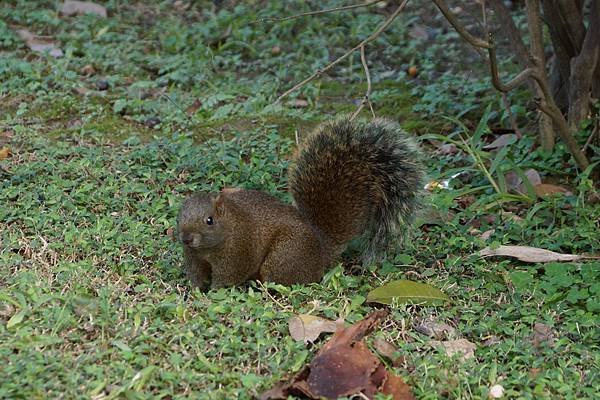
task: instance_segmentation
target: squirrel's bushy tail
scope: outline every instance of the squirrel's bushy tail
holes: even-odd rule
[[[398,125],[388,120],[376,119],[370,122],[360,122],[342,119],[322,125],[306,139],[290,169],[290,189],[300,213],[324,234],[335,248],[335,253],[343,251],[347,242],[363,234],[368,243],[366,256],[370,257],[379,250],[384,250],[389,240],[400,235],[404,226],[413,215],[419,191],[422,187],[423,171],[417,147]]]

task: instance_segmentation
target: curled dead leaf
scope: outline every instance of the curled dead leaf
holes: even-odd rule
[[[552,251],[528,246],[506,246],[502,245],[495,249],[487,247],[479,251],[479,255],[484,257],[495,256],[504,256],[513,257],[525,262],[537,263],[541,263],[559,261],[567,262],[570,261],[576,261],[584,259],[595,259],[599,257],[556,253]]]
[[[378,358],[374,356],[362,340],[388,313],[380,309],[349,327],[338,330],[334,335],[323,347],[309,365],[288,382],[278,384],[271,389],[261,394],[260,398],[264,400],[271,399],[286,399],[290,396],[303,396],[312,399],[334,399],[345,396],[352,396],[360,393],[369,398],[373,398],[377,392],[390,395],[394,400],[410,400],[414,399],[409,386],[404,383],[402,379],[386,371],[385,367]]]

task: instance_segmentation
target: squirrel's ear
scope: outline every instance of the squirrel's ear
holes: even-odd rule
[[[213,207],[216,213],[218,213],[222,212],[224,205],[224,195],[221,193],[219,194],[213,198]]]

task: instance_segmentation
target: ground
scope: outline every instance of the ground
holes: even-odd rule
[[[303,313],[354,323],[379,306],[364,301],[369,291],[388,281],[407,278],[442,289],[452,301],[436,306],[393,304],[385,323],[372,334],[395,344],[405,361],[392,369],[413,387],[416,398],[487,398],[491,386],[502,385],[508,398],[598,398],[600,394],[600,262],[591,260],[574,263],[527,264],[508,258],[482,258],[475,253],[484,247],[503,244],[528,245],[565,253],[599,255],[600,208],[587,172],[577,171],[562,147],[547,155],[535,147],[535,111],[525,91],[510,95],[513,112],[525,136],[502,151],[483,149],[510,123],[501,98],[492,89],[476,57],[429,8],[408,7],[391,29],[367,49],[373,82],[372,100],[376,114],[398,120],[423,146],[430,180],[444,180],[459,172],[448,188],[424,194],[422,211],[401,247],[390,250],[386,258],[362,269],[353,267],[350,256],[330,270],[321,283],[288,287],[252,282],[240,287],[202,292],[191,288],[181,271],[182,253],[170,236],[181,201],[189,192],[240,186],[268,191],[288,202],[286,168],[296,145],[294,141],[321,121],[355,110],[367,87],[358,54],[277,105],[277,96],[363,39],[391,12],[392,5],[282,21],[263,21],[310,10],[304,2],[226,2],[220,8],[206,1],[105,2],[109,17],[61,15],[54,1],[4,1],[0,6],[0,150],[0,233],[0,398],[251,398],[303,368],[326,338],[309,345],[294,341],[288,333],[288,318]],[[474,357],[464,360],[449,357],[414,327],[429,319],[449,324],[476,346]],[[565,186],[572,194],[544,197],[509,194],[504,176],[529,169],[537,170],[543,181]],[[58,58],[33,52],[15,32],[23,28],[53,41],[64,53]],[[442,146],[462,133],[472,138],[455,146]],[[416,65],[416,78],[405,72]]]

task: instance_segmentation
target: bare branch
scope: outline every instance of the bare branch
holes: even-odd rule
[[[545,79],[545,60],[543,46],[542,30],[539,6],[539,0],[526,0],[526,7],[530,40],[530,54],[534,63],[539,69],[540,77]]]
[[[588,138],[582,149],[582,152],[586,153],[585,152],[587,149],[591,144],[595,137],[598,137],[600,133],[599,126],[598,122],[596,120],[595,126]]]
[[[551,94],[545,67],[540,16],[539,11],[539,0],[526,0],[528,23],[531,41],[531,47],[530,52],[523,48],[519,49],[527,54],[529,62],[525,64],[525,60],[520,61],[527,66],[518,75],[506,84],[501,83],[498,74],[498,66],[493,38],[489,36],[488,41],[472,37],[458,22],[450,12],[443,0],[433,0],[458,33],[474,47],[480,47],[488,49],[491,74],[494,87],[504,93],[527,81],[531,77],[538,85],[534,85],[537,99],[539,97],[538,108],[543,112],[541,119],[550,118],[559,134],[579,167],[584,170],[589,165],[589,161],[579,147],[565,118],[556,104]],[[510,18],[509,13],[503,16]],[[515,27],[513,34],[518,32]]]
[[[589,165],[589,161],[585,155],[581,150],[570,130],[566,119],[550,97],[550,102],[546,103],[543,99],[538,105],[539,109],[551,118],[560,136],[581,170],[585,170]]]
[[[361,56],[361,60],[366,77],[367,81],[367,90],[360,105],[350,118],[351,121],[355,119],[359,114],[362,110],[364,108],[365,104],[369,104],[370,109],[374,118],[375,118],[375,114],[371,103],[370,98],[372,87],[370,74],[366,59],[365,52],[365,46],[363,45],[360,49]]]
[[[526,46],[523,42],[521,35],[512,18],[508,9],[504,4],[502,0],[489,0],[489,4],[493,8],[494,14],[498,19],[498,22],[510,43],[517,56],[517,60],[521,66],[524,69],[530,66],[530,56]]]
[[[337,7],[333,8],[314,11],[302,13],[296,15],[280,18],[263,18],[249,22],[252,24],[256,23],[269,22],[278,22],[290,20],[299,18],[307,16],[317,15],[334,12],[345,10],[353,9],[363,7],[368,7],[384,0],[372,0],[367,2],[359,4]]]
[[[571,130],[576,130],[582,120],[586,118],[589,112],[590,94],[594,72],[600,56],[600,42],[598,38],[600,37],[600,1],[592,1],[590,8],[589,25],[582,45],[580,54],[571,60],[571,73],[569,89],[569,106],[568,119]]]
[[[475,37],[468,32],[462,24],[460,24],[445,2],[444,0],[432,0],[438,8],[446,18],[447,20],[461,36],[464,39],[473,46],[477,48],[483,48],[487,49],[490,47],[488,42],[479,38]]]
[[[508,40],[516,56],[516,60],[524,71],[532,66],[531,56],[522,39],[522,34],[515,24],[511,16],[510,11],[505,5],[503,0],[488,0],[488,3],[492,8],[504,35]],[[543,148],[550,151],[554,146],[554,138],[555,136],[551,121],[547,120],[549,118],[545,113],[541,113],[538,126],[540,141]],[[534,79],[528,79],[526,82],[536,98],[543,96],[542,90]]]
[[[344,54],[323,68],[316,71],[310,76],[294,86],[279,96],[275,102],[276,103],[280,102],[282,99],[311,81],[320,76],[325,72],[329,70],[339,63],[347,58],[354,52],[363,46],[377,38],[381,33],[387,29],[404,8],[408,2],[408,0],[404,0],[400,5],[388,18],[382,25],[369,36]]]
[[[530,67],[523,70],[508,83],[504,84],[500,81],[498,70],[498,66],[495,47],[495,43],[492,35],[490,33],[488,42],[490,45],[488,52],[490,64],[490,70],[493,86],[501,92],[505,93],[513,89],[523,83],[529,78],[533,76],[536,72],[535,69]]]

